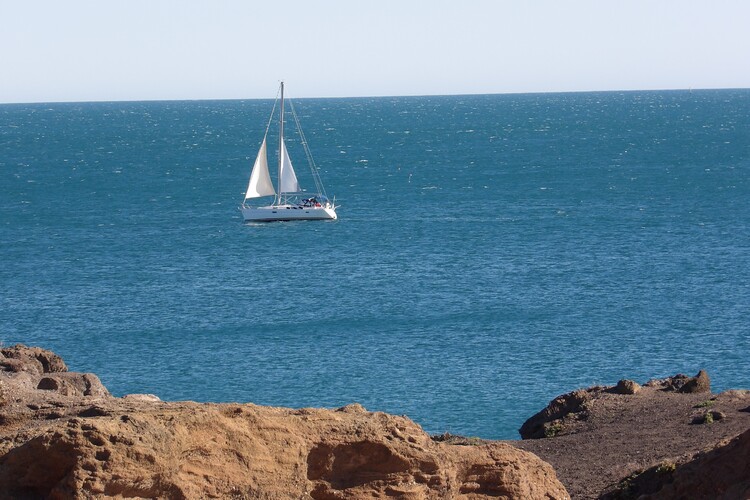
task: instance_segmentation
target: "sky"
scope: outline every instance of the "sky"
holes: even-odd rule
[[[273,98],[282,79],[293,97],[320,97],[465,94],[750,87],[750,0],[285,0],[0,0],[0,103],[92,101]]]

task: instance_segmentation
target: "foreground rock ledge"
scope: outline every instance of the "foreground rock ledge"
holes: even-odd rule
[[[460,446],[436,442],[410,419],[367,410],[356,404],[335,410],[270,408],[247,404],[164,403],[152,397],[113,398],[93,375],[70,373],[60,358],[42,349],[17,346],[0,350],[0,490],[15,497],[71,498],[109,497],[174,498],[292,498],[334,499],[347,498],[538,498],[561,499],[570,498],[550,466],[532,454],[503,443]]]

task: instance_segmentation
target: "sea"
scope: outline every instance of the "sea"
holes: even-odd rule
[[[408,416],[429,432],[514,440],[522,423],[559,394],[596,384],[613,385],[621,379],[646,380],[707,369],[715,391],[750,387],[750,90],[653,91],[312,99],[292,101],[328,196],[338,205],[338,221],[243,223],[239,209],[274,100],[242,100],[21,104],[0,104],[0,340],[5,347],[19,343],[47,348],[62,356],[71,370],[96,373],[112,394],[152,393],[167,401],[236,402],[288,407],[339,407],[357,401],[369,410]],[[301,186],[313,192],[314,183],[291,118],[287,115],[287,143]],[[269,154],[275,150],[277,127],[269,129]]]

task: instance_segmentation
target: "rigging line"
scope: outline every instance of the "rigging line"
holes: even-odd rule
[[[264,135],[264,139],[266,138],[272,122],[275,111],[279,98],[280,88],[279,88],[276,95],[272,109],[272,111],[270,115]]]
[[[326,194],[311,152],[307,141],[303,131],[297,114],[291,99],[290,98],[289,102],[293,117],[295,121],[296,127],[302,143],[305,154],[312,172],[314,183],[315,183],[317,192],[327,198],[327,194]]]
[[[276,107],[279,99],[279,96],[280,88],[277,92],[268,121],[264,134],[263,139],[264,140],[266,139],[274,116]]]

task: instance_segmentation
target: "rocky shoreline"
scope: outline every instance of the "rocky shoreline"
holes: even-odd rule
[[[582,389],[559,397],[525,423],[521,430],[524,440],[500,442],[446,435],[430,436],[409,418],[368,411],[356,403],[335,410],[271,408],[248,404],[220,404],[160,401],[155,395],[111,396],[95,375],[69,372],[63,360],[48,350],[18,345],[0,350],[0,490],[10,498],[301,498],[324,499],[359,498],[639,498],[700,498],[746,498],[750,496],[750,396],[747,390],[712,394],[706,372],[692,378],[678,376],[642,385],[626,380],[616,386]]]

